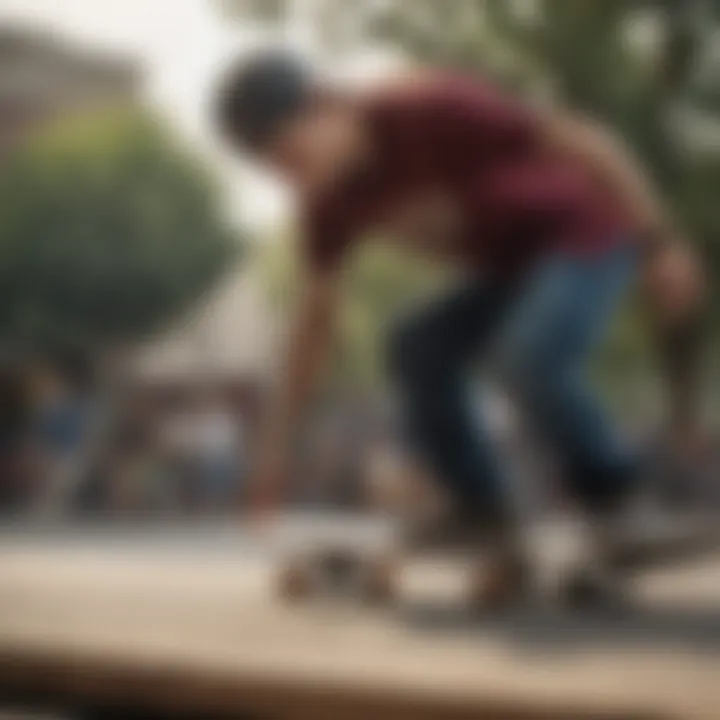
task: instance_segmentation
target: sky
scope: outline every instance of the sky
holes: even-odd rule
[[[226,178],[234,213],[249,225],[269,223],[281,214],[286,200],[274,184],[238,162],[231,161],[213,144],[207,121],[206,99],[224,63],[263,41],[262,37],[223,20],[212,5],[212,0],[122,0],[115,2],[100,0],[0,0],[0,24],[11,22],[51,32],[73,43],[103,52],[124,54],[138,61],[144,72],[143,98],[163,115],[216,165]]]
[[[188,130],[198,119],[200,97],[211,74],[228,54],[247,45],[248,40],[240,31],[221,21],[213,12],[210,0],[123,0],[117,4],[93,0],[0,0],[0,21],[16,20],[40,29],[46,29],[101,51],[125,53],[138,58],[147,71],[147,91],[150,98],[169,112],[176,113]]]

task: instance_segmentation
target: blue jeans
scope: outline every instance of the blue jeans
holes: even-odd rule
[[[546,258],[512,288],[474,280],[435,301],[402,322],[390,341],[390,368],[404,401],[409,427],[419,451],[462,506],[492,521],[503,519],[509,513],[503,467],[487,432],[478,424],[465,383],[480,360],[491,360],[533,424],[564,459],[570,491],[591,510],[613,502],[623,494],[636,474],[636,461],[623,446],[595,398],[584,373],[586,361],[602,337],[633,276],[637,253],[626,244],[594,257],[582,257],[560,254]]]

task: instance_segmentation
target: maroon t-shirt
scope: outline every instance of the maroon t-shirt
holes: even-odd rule
[[[551,156],[540,142],[536,118],[530,111],[482,82],[454,76],[447,76],[401,92],[374,99],[363,106],[373,148],[373,158],[364,169],[344,179],[305,210],[305,254],[315,268],[336,264],[363,233],[384,223],[409,198],[430,188],[450,195],[462,214],[463,223],[447,248],[447,256],[500,278],[515,277],[543,254],[559,251],[578,254],[600,251],[628,236],[628,223],[581,168],[566,160]]]

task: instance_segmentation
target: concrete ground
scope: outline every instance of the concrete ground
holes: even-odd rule
[[[120,677],[125,701],[172,703],[225,703],[221,709],[249,709],[271,717],[350,717],[345,706],[322,705],[345,693],[357,708],[368,702],[374,709],[394,707],[393,717],[450,717],[449,708],[470,713],[456,717],[574,718],[593,717],[717,719],[720,707],[720,556],[636,578],[632,603],[618,611],[590,614],[569,613],[551,605],[521,608],[500,616],[477,617],[463,606],[461,565],[438,562],[409,565],[404,576],[401,602],[394,608],[372,609],[348,602],[318,602],[296,608],[279,603],[271,588],[280,555],[301,532],[287,520],[284,533],[261,538],[233,523],[33,529],[6,526],[0,533],[0,670],[0,690],[6,677],[33,691],[58,691],[57,684],[78,694],[108,693],[106,700],[118,697],[112,678]],[[570,530],[559,526],[546,529],[550,559],[572,544]],[[412,703],[437,708],[437,715],[408,711]],[[341,519],[331,531],[350,534],[352,523]],[[176,691],[160,690],[159,675]]]

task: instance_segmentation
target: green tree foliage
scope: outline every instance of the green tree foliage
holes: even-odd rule
[[[90,352],[143,338],[188,308],[213,283],[240,245],[221,218],[215,187],[197,161],[180,148],[157,121],[134,113],[114,114],[65,121],[32,138],[4,167],[0,179],[0,341],[6,347],[21,347],[44,352]]]

